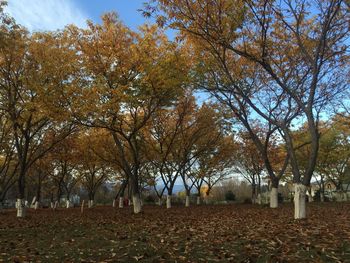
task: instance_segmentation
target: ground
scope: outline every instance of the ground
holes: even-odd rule
[[[0,261],[9,262],[153,262],[350,262],[350,203],[330,203],[320,204],[315,203],[307,205],[308,220],[293,221],[293,206],[287,203],[274,210],[269,208],[250,205],[231,205],[176,207],[169,209],[152,206],[144,206],[144,213],[133,216],[131,208],[117,209],[110,207],[98,207],[86,209],[82,215],[79,208],[66,209],[62,208],[55,212],[49,209],[29,210],[26,219],[16,219],[15,210],[5,210],[0,216]]]

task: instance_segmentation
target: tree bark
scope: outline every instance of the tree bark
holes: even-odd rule
[[[308,191],[309,193],[308,198],[308,202],[313,202],[314,200],[312,195],[312,191],[310,187]]]
[[[325,193],[320,192],[320,201],[323,202],[325,201],[324,194]]]
[[[133,194],[133,209],[135,214],[136,214],[140,213],[142,208],[141,203],[140,196],[137,194]]]
[[[119,208],[123,208],[124,206],[124,199],[121,195],[119,198]]]
[[[190,196],[186,195],[185,203],[185,207],[189,207],[190,205]]]
[[[17,199],[17,217],[22,218],[24,218],[26,213],[26,209],[24,199]]]
[[[294,218],[297,219],[301,219],[306,218],[306,203],[305,199],[306,193],[306,186],[302,184],[298,183],[297,183],[295,184],[294,185],[294,193],[295,191],[294,198]]]
[[[270,208],[277,208],[278,206],[278,188],[276,187],[272,187],[270,193]]]
[[[38,197],[34,196],[31,203],[31,207],[34,207],[36,202],[37,198]]]
[[[262,203],[262,199],[261,194],[260,192],[257,196],[257,204],[261,205]]]
[[[82,214],[84,210],[84,206],[85,200],[83,200],[81,206],[81,212]]]
[[[171,208],[171,195],[167,195],[166,207],[167,209]]]
[[[200,205],[201,203],[201,197],[199,196],[197,196],[197,205]]]

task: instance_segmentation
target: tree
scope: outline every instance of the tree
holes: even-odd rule
[[[261,176],[263,172],[264,168],[264,164],[262,160],[255,154],[257,150],[256,147],[246,132],[242,132],[239,136],[238,149],[235,155],[236,163],[236,168],[241,175],[251,184],[252,188],[252,204],[259,202],[258,198],[261,192]]]
[[[256,100],[252,99],[252,88],[245,85],[235,85],[235,94],[242,97],[245,104],[256,111],[262,118],[279,129],[284,140],[287,148],[295,186],[295,219],[306,218],[305,201],[305,193],[315,169],[319,145],[319,135],[318,131],[319,115],[326,104],[337,95],[347,84],[345,71],[347,46],[345,42],[348,36],[348,28],[349,12],[345,1],[339,0],[324,1],[319,0],[314,3],[306,1],[293,1],[287,0],[282,2],[265,0],[257,1],[229,1],[215,0],[211,1],[159,0],[154,8],[151,4],[146,10],[145,15],[150,15],[156,8],[165,14],[167,18],[161,17],[157,21],[166,22],[172,27],[178,29],[196,43],[205,47],[212,53],[219,67],[225,71],[230,84],[239,83],[240,78],[232,78],[232,60],[241,61],[247,71],[248,79],[251,74],[259,75],[259,80],[253,87],[259,87],[258,91],[266,94],[263,98],[269,98],[263,103],[256,104]],[[291,121],[293,115],[300,115],[306,119],[311,142],[307,168],[303,174],[300,169],[292,136]],[[270,107],[267,101],[276,102]]]
[[[18,168],[18,163],[15,157],[15,146],[13,141],[10,140],[12,139],[11,132],[11,128],[9,125],[8,121],[4,116],[0,116],[0,211],[5,200],[7,193],[12,186],[16,183],[16,176]]]
[[[54,145],[65,138],[71,133],[73,128],[62,106],[63,93],[66,87],[70,85],[74,63],[70,64],[71,60],[75,55],[69,48],[69,43],[66,38],[58,33],[37,33],[30,35],[21,27],[15,25],[6,28],[2,26],[2,38],[0,50],[1,63],[0,80],[0,92],[1,100],[0,105],[1,113],[8,120],[15,149],[16,160],[18,161],[18,217],[25,217],[24,198],[26,178],[30,167],[52,149]]]
[[[55,209],[60,202],[61,198],[64,193],[66,194],[66,206],[68,209],[71,205],[70,200],[70,196],[73,189],[76,186],[80,179],[77,170],[79,157],[78,154],[78,144],[77,133],[74,133],[68,138],[56,145],[53,150],[50,154],[54,168],[54,169],[50,175],[50,179],[52,180],[53,190],[56,190],[56,200]],[[54,199],[52,190],[51,199],[52,204]]]
[[[77,145],[78,149],[76,154],[80,157],[77,161],[77,170],[79,171],[82,183],[87,190],[89,199],[88,204],[89,208],[93,207],[94,203],[95,195],[97,191],[106,181],[110,177],[112,173],[108,163],[104,162],[99,156],[101,155],[97,152],[101,152],[104,149],[101,144],[101,139],[105,134],[97,132],[99,131],[92,129],[87,131],[81,132],[78,141]]]
[[[173,188],[177,179],[180,175],[181,166],[176,158],[175,152],[176,152],[177,143],[183,143],[179,138],[182,127],[188,118],[193,115],[196,107],[194,98],[191,94],[187,94],[187,96],[181,97],[172,108],[161,108],[156,111],[152,118],[148,128],[146,129],[147,134],[145,136],[148,150],[147,153],[147,159],[151,162],[153,167],[154,185],[157,195],[161,198],[165,190],[167,190],[167,208],[171,208],[171,197],[173,192]],[[160,192],[156,189],[157,185],[155,183],[158,177],[160,177],[162,186]]]
[[[144,155],[142,151],[142,131],[158,107],[169,104],[181,89],[183,82],[186,77],[186,64],[177,47],[172,43],[154,26],[144,26],[139,33],[133,32],[122,24],[117,18],[115,14],[107,14],[102,17],[103,25],[89,23],[88,29],[69,28],[69,32],[75,40],[76,45],[75,49],[81,56],[80,62],[83,72],[75,93],[79,94],[71,104],[71,110],[76,119],[83,125],[105,129],[109,131],[113,138],[116,149],[121,160],[121,168],[131,182],[134,209],[134,213],[139,213],[141,208],[139,182],[140,168]]]
[[[343,193],[347,191],[349,176],[348,170],[350,162],[349,128],[343,116],[336,116],[327,122],[323,122],[320,126],[320,147],[315,173],[315,178],[319,185],[320,189],[320,195],[321,201],[324,200],[325,183],[329,181],[333,183],[339,193]],[[302,126],[296,133],[297,138],[304,146],[300,148],[297,155],[300,160],[302,170],[304,162],[304,160],[310,150],[309,141],[309,137],[305,136],[305,126]]]
[[[211,142],[207,150],[202,153],[199,157],[197,163],[194,168],[194,176],[190,177],[191,181],[192,179],[197,190],[197,204],[200,204],[201,189],[204,184],[206,185],[205,196],[208,197],[213,187],[226,178],[233,171],[233,167],[235,162],[235,158],[236,146],[232,135],[225,135],[221,129],[220,136],[216,136],[217,140]],[[208,133],[207,136],[212,136],[212,134]]]

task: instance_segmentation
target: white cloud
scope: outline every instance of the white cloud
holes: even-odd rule
[[[54,30],[62,28],[68,24],[74,24],[80,27],[85,27],[87,16],[74,4],[72,0],[8,0],[8,4],[5,11],[15,18],[16,22],[24,26],[31,31]]]

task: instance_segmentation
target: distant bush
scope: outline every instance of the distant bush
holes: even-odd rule
[[[144,200],[146,203],[154,203],[156,201],[156,197],[153,195],[147,195]]]
[[[230,190],[226,192],[225,196],[225,200],[228,201],[235,201],[236,198],[234,193],[232,193],[234,192]]]
[[[321,201],[320,192],[319,188],[315,193],[314,197],[314,201],[319,202]],[[325,202],[329,202],[330,201],[329,197],[328,197],[324,195],[324,200]]]

